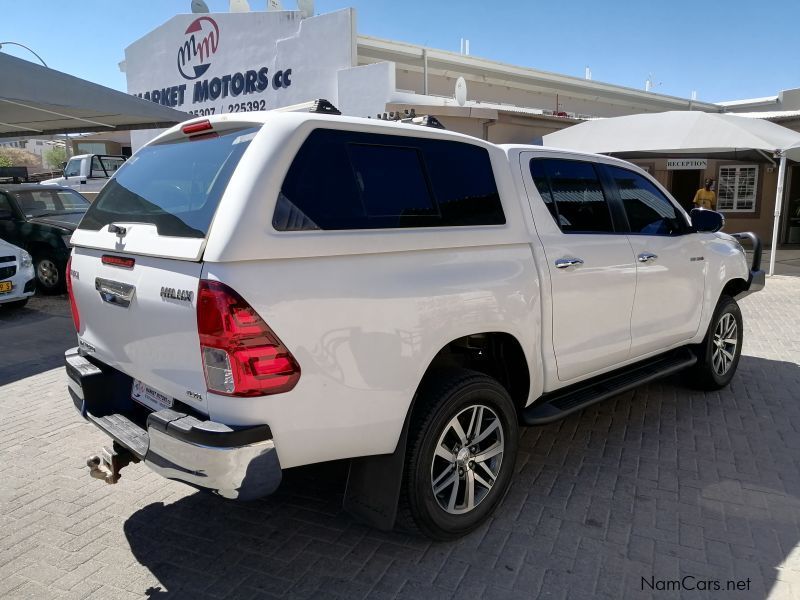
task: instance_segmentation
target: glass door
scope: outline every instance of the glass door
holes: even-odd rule
[[[784,243],[800,245],[800,165],[795,165],[790,168],[790,179],[788,187],[788,193],[785,205],[786,209]]]

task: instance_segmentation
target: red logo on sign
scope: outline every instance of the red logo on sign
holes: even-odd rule
[[[180,74],[185,78],[191,80],[196,79],[203,75],[211,65],[211,57],[216,53],[219,42],[219,28],[217,24],[212,18],[203,16],[194,20],[185,31],[183,44],[179,47],[177,55],[177,64]]]

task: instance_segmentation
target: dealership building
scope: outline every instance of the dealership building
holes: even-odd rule
[[[346,115],[373,117],[413,111],[436,116],[447,128],[498,143],[541,143],[542,136],[587,119],[669,111],[726,112],[770,120],[800,132],[800,90],[790,90],[773,97],[718,103],[703,102],[497,62],[469,55],[357,34],[355,10],[347,9],[303,19],[297,11],[177,15],[127,47],[120,68],[126,73],[128,93],[196,115],[275,109],[326,97]],[[778,172],[775,157],[759,153],[732,154],[723,158],[698,156],[653,156],[634,160],[661,181],[683,205],[688,206],[704,178],[735,178],[735,196],[720,205],[732,230],[753,230],[770,241]],[[800,166],[790,165],[787,176],[787,196],[779,242],[800,245]],[[130,134],[134,150],[156,134],[152,131],[135,131]],[[466,90],[456,95],[457,83]]]

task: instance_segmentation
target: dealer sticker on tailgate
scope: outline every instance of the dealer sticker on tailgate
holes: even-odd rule
[[[131,398],[136,401],[153,410],[158,411],[167,408],[173,407],[173,399],[146,385],[142,382],[134,379],[132,385]]]

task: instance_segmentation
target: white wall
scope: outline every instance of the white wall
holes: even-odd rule
[[[338,100],[337,71],[355,66],[355,13],[353,9],[346,9],[302,20],[298,11],[194,14],[177,15],[126,48],[124,65],[129,92],[177,109],[198,114],[212,114],[271,109],[324,97],[336,104]],[[134,150],[156,135],[156,130],[132,132],[131,141]],[[245,84],[237,90],[235,82]]]

